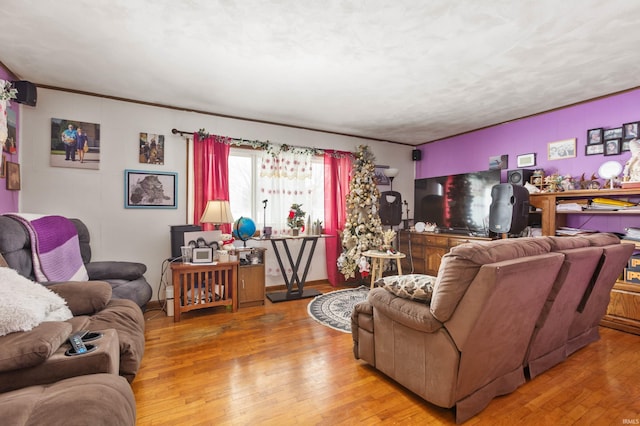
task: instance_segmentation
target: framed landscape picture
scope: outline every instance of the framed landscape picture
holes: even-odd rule
[[[556,160],[568,158],[572,158],[576,156],[576,139],[574,138],[572,139],[562,140],[548,143],[548,160]]]
[[[177,209],[177,173],[171,172],[156,172],[126,169],[124,181],[125,208],[145,208],[168,209]]]
[[[518,155],[517,158],[517,167],[519,168],[535,166],[536,164],[536,154],[534,153],[530,153],[528,154]]]

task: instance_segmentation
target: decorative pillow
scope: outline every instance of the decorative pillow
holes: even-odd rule
[[[20,275],[13,269],[0,266],[0,336],[19,331],[28,331],[46,321],[64,321],[73,317],[72,313],[66,305],[65,300],[43,286],[32,281]]]
[[[430,302],[436,277],[422,274],[408,274],[410,275],[390,276],[382,278],[375,283],[385,289],[399,297],[424,302]]]

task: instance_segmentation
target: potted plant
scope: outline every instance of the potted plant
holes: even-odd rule
[[[292,229],[292,235],[297,236],[302,228],[304,232],[304,219],[306,214],[301,208],[302,204],[295,203],[291,205],[287,221],[287,225]]]

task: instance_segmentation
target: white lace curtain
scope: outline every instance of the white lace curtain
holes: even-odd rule
[[[263,150],[260,160],[260,171],[258,175],[258,182],[259,196],[261,200],[268,200],[268,207],[265,212],[266,220],[266,226],[271,226],[273,236],[290,234],[291,230],[287,225],[287,218],[292,204],[302,204],[301,209],[306,212],[305,225],[312,205],[313,195],[312,166],[311,161],[312,157],[310,153],[286,152],[282,151],[275,155]]]

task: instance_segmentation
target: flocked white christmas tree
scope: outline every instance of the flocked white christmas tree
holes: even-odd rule
[[[346,199],[347,209],[347,216],[342,239],[343,251],[337,261],[339,270],[347,279],[354,277],[357,270],[364,278],[368,275],[369,265],[367,258],[361,254],[367,250],[380,249],[383,244],[383,232],[381,220],[379,214],[379,199],[380,195],[375,177],[374,155],[369,151],[368,146],[360,145],[356,154],[353,168],[352,179],[350,183],[350,189]]]

